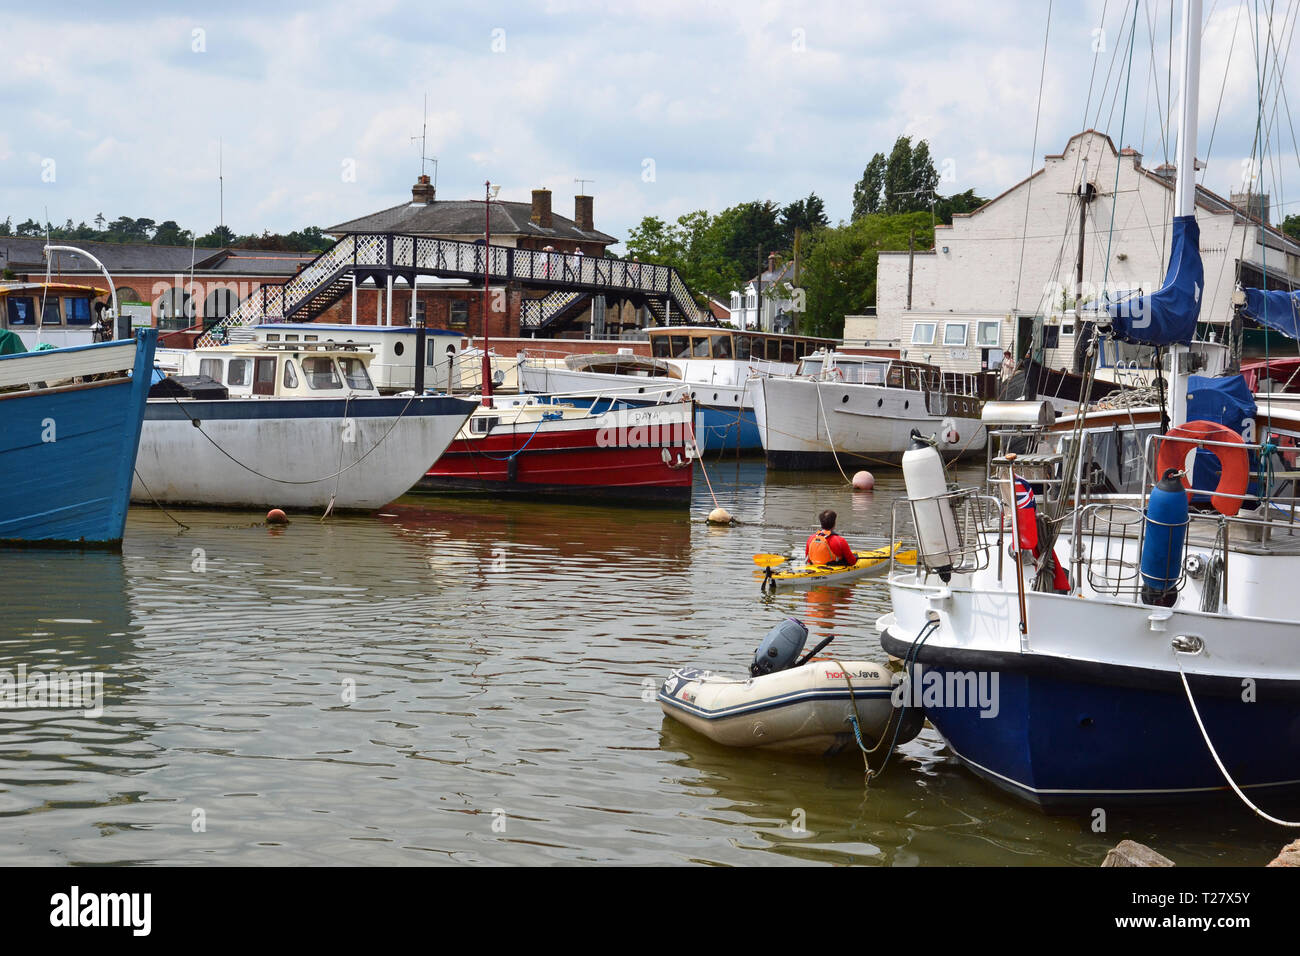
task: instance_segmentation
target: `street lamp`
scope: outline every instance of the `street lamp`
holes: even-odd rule
[[[490,273],[490,203],[499,193],[500,187],[485,180],[485,233],[484,256],[483,323],[482,394],[482,404],[487,407],[492,407],[492,386],[489,350],[489,317],[490,295],[489,287]]]

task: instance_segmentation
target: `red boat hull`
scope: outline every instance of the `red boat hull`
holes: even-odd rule
[[[495,494],[564,496],[584,499],[621,500],[638,502],[689,503],[693,480],[693,465],[682,443],[633,446],[609,444],[598,427],[563,427],[557,422],[555,428],[536,427],[531,423],[499,428],[480,438],[457,438],[413,490],[430,492],[465,491]]]

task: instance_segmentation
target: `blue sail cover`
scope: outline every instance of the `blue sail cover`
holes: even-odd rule
[[[1194,216],[1178,216],[1173,219],[1172,244],[1170,260],[1164,286],[1156,292],[1109,304],[1106,309],[1112,320],[1112,332],[1121,340],[1136,344],[1159,346],[1191,343],[1199,315],[1204,279],[1204,272],[1199,250],[1199,226]]]
[[[1300,333],[1298,319],[1300,315],[1300,292],[1274,291],[1247,288],[1244,313],[1256,321],[1293,339],[1300,339]]]

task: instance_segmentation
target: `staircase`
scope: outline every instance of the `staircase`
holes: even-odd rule
[[[264,285],[200,338],[197,345],[215,345],[228,338],[228,328],[317,317],[351,290],[353,278],[399,276],[411,283],[419,275],[482,281],[486,267],[490,281],[550,290],[537,307],[528,306],[520,325],[532,331],[559,327],[582,301],[597,293],[643,298],[657,317],[671,317],[672,324],[713,324],[711,315],[698,307],[678,272],[671,267],[628,260],[492,246],[485,257],[482,243],[400,234],[360,234],[345,236],[283,285]]]
[[[557,328],[584,312],[590,305],[592,297],[590,293],[555,291],[543,297],[526,299],[521,303],[520,322],[521,330],[531,332]]]

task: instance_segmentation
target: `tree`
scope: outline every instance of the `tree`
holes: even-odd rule
[[[628,256],[643,261],[679,267],[682,260],[682,251],[678,231],[657,216],[645,216],[639,225],[630,230],[626,245]],[[703,215],[707,216],[706,212],[700,211]]]
[[[865,216],[882,212],[882,195],[884,188],[886,161],[884,154],[877,152],[871,159],[865,168],[861,180],[854,186],[852,220],[856,221]]]
[[[13,235],[12,216],[5,218],[4,223],[0,223],[0,236],[9,236]]]
[[[1300,239],[1300,214],[1293,214],[1287,216],[1282,222],[1280,227],[1283,232],[1289,236],[1296,239]]]
[[[235,243],[237,236],[230,228],[223,225],[216,226],[206,235],[197,239],[197,246],[208,248],[221,248],[230,246]]]
[[[929,211],[894,215],[869,215],[847,225],[818,231],[804,259],[799,283],[806,294],[806,311],[799,326],[802,334],[839,337],[843,331],[843,322],[845,314],[859,314],[875,303],[878,257],[879,251],[907,249],[910,234],[915,233],[917,248],[933,248],[933,235]]]
[[[157,226],[152,239],[153,244],[170,245],[189,245],[193,236],[190,231],[182,228],[174,220],[167,220]]]
[[[967,214],[973,212],[981,206],[987,203],[987,199],[977,196],[971,188],[964,192],[945,197],[939,196],[935,206],[935,212],[939,221],[951,226],[954,214]]]
[[[805,199],[797,200],[784,207],[781,214],[781,224],[784,231],[784,249],[792,246],[796,229],[806,233],[829,226],[822,199],[813,192]]]

